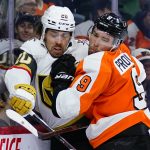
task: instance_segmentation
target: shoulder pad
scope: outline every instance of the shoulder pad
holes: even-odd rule
[[[45,46],[41,40],[34,38],[36,39],[29,40],[24,43],[20,48],[21,49],[25,51],[33,56],[37,57],[41,57],[45,55],[47,52],[47,50]]]
[[[72,39],[70,43],[71,43],[66,52],[67,54],[71,54],[75,57],[77,61],[82,59],[86,56],[88,55],[88,40],[84,39],[80,40],[74,39]]]

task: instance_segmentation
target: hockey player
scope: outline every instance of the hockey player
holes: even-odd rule
[[[64,61],[65,55],[56,60],[52,65],[51,74],[53,91],[54,95],[53,100],[53,112],[57,117],[64,118],[76,117],[79,115],[86,113],[91,120],[91,123],[87,129],[86,134],[93,148],[97,150],[135,150],[139,149],[150,150],[149,143],[150,140],[148,130],[150,126],[150,114],[145,99],[144,89],[141,83],[145,78],[146,76],[143,66],[136,58],[131,55],[128,48],[122,43],[127,35],[127,23],[113,13],[105,14],[97,19],[94,24],[92,31],[89,37],[89,50],[91,54],[83,59],[78,65],[75,73],[75,77],[69,88],[66,89],[66,82],[71,80],[67,78],[62,80],[57,76],[62,72],[68,76],[73,76],[75,72],[66,71],[71,64],[71,62]],[[62,61],[66,63],[66,67],[62,67]]]
[[[43,29],[41,39],[33,39],[28,41],[23,44],[20,48],[23,52],[18,58],[14,66],[11,67],[6,73],[5,78],[5,82],[8,89],[10,93],[10,106],[21,115],[27,115],[30,110],[34,109],[35,106],[36,105],[43,118],[51,128],[57,128],[62,126],[63,127],[74,123],[82,117],[82,116],[75,118],[61,119],[56,117],[52,114],[51,107],[51,99],[52,89],[50,86],[51,78],[50,80],[49,75],[51,68],[51,64],[59,57],[65,53],[67,54],[71,54],[75,57],[77,61],[88,55],[88,40],[76,40],[72,37],[72,33],[75,27],[75,23],[74,18],[71,12],[67,7],[51,6],[45,12],[41,19],[43,25]],[[32,86],[34,84],[35,88]],[[37,102],[35,105],[35,100]]]

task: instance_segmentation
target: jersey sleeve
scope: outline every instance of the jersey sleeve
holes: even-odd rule
[[[31,82],[33,79],[36,72],[37,67],[37,63],[40,58],[45,54],[44,51],[46,51],[42,45],[41,47],[41,44],[39,40],[33,39],[34,40],[30,40],[24,43],[20,48],[23,51],[19,56],[16,61],[14,65],[8,69],[5,75],[5,82],[8,89],[11,95],[14,91],[14,86],[17,84],[23,84],[21,83],[27,84],[31,84]]]
[[[23,44],[22,45],[20,48],[22,50],[28,53],[29,54],[31,54],[35,60],[37,60],[44,56],[45,54],[46,56],[47,51],[43,42],[38,39],[34,38],[36,39],[29,40],[27,41]]]
[[[62,118],[67,118],[73,116],[77,116],[80,114],[82,114],[87,111],[90,107],[94,99],[96,99],[99,95],[108,85],[109,80],[111,75],[111,70],[108,68],[106,68],[108,64],[101,66],[101,62],[103,58],[104,53],[102,52],[103,53],[99,53],[87,56],[84,60],[80,62],[77,68],[75,80],[73,82],[70,88],[67,89],[60,92],[57,97],[56,102],[56,106],[57,114]],[[100,74],[105,74],[102,79]]]

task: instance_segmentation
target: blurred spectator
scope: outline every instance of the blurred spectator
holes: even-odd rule
[[[147,4],[149,0],[139,0],[139,6],[141,10],[143,10],[147,9],[148,5]]]
[[[29,14],[18,13],[15,20],[15,38],[23,42],[27,41],[27,40],[31,39],[36,36],[35,30],[35,26],[36,22],[38,22],[39,19],[38,16],[33,16]]]
[[[137,49],[136,50],[132,52],[132,55],[136,57],[137,59],[141,61],[141,62],[144,66],[146,73],[146,78],[143,84],[146,92],[146,98],[148,105],[149,110],[150,108],[150,50],[148,49],[139,48]]]
[[[50,2],[44,3],[43,0],[16,0],[16,12],[24,13],[28,13],[32,15],[37,15],[42,16],[45,10],[51,5],[52,5],[54,4]]]
[[[146,5],[142,11],[138,12],[137,13],[133,19],[128,21],[128,43],[131,50],[133,50],[137,48],[150,48],[150,1],[148,1]]]
[[[4,0],[0,0],[0,38],[4,38],[8,36],[7,30],[7,26],[6,24],[7,20],[6,22],[7,18],[7,13],[8,1]]]
[[[85,18],[86,20],[90,18],[92,10],[92,0],[85,0],[87,1],[81,0],[49,0],[53,3],[58,6],[64,6],[69,7],[69,8],[72,12],[73,14],[74,12],[75,20],[75,21],[79,22],[79,20],[81,24],[81,21],[85,21],[80,19],[84,19]]]
[[[94,25],[94,22],[93,22],[97,16],[100,16],[106,13],[112,12],[111,11],[111,1],[109,0],[95,0],[93,4],[93,6],[94,8],[92,9],[97,10],[93,12],[93,20],[88,20],[77,25],[74,32],[74,36],[77,38],[88,38],[88,32],[90,32],[90,28]]]
[[[103,14],[111,12],[111,0],[93,0],[93,13],[92,20],[94,20],[99,16],[103,15]]]
[[[38,2],[38,8],[37,6],[35,14],[39,16],[41,16],[45,13],[43,12],[50,6],[55,4],[53,3],[49,1],[50,2],[45,2],[42,0],[37,0]]]
[[[16,12],[24,13],[28,13],[32,15],[36,15],[35,14],[37,7],[37,1],[35,0],[16,0],[16,7],[15,5],[16,9]]]
[[[139,0],[118,0],[118,5],[119,11],[123,19],[124,18],[126,20],[128,20],[132,18],[134,15],[135,17],[136,12],[139,10]]]

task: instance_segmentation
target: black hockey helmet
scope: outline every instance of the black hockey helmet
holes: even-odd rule
[[[103,15],[99,17],[98,17],[94,23],[94,27],[93,30],[96,27],[100,30],[108,33],[115,38],[121,41],[123,41],[127,35],[127,25],[126,21],[120,18],[120,17],[113,13],[107,13]]]

